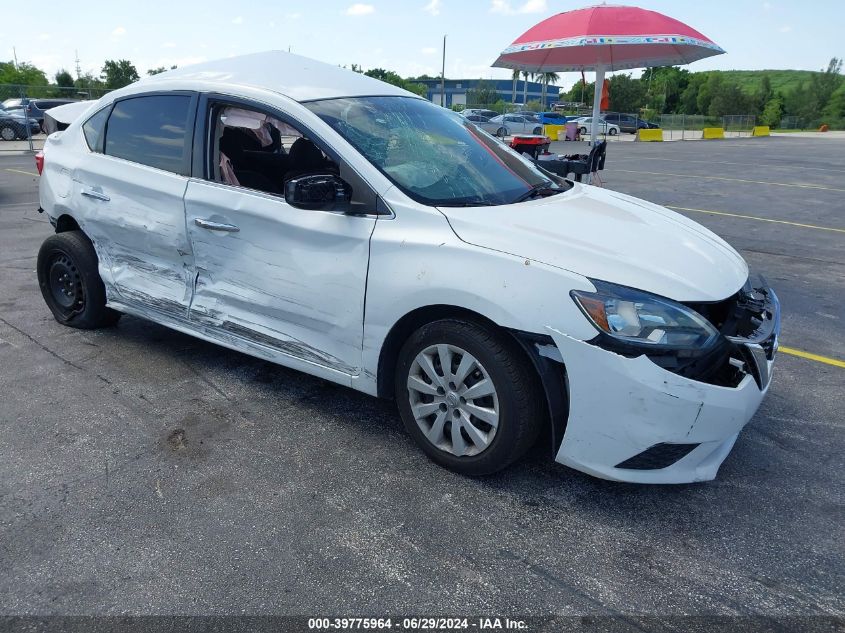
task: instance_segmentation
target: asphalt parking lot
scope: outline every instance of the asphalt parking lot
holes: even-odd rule
[[[2,614],[153,614],[446,615],[845,615],[843,521],[845,368],[794,355],[794,350],[845,360],[845,139],[766,138],[686,143],[619,143],[609,148],[604,186],[681,210],[728,240],[776,287],[784,308],[782,346],[771,392],[713,482],[686,486],[635,486],[601,481],[555,464],[538,453],[499,476],[476,480],[454,475],[428,462],[405,434],[393,405],[127,316],[113,329],[89,333],[56,324],[40,297],[34,271],[37,249],[52,228],[37,211],[37,177],[31,155],[0,155],[0,596]]]

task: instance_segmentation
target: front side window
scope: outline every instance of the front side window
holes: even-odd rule
[[[209,170],[212,180],[230,185],[248,188],[282,196],[286,181],[302,176],[340,172],[338,166],[300,129],[260,110],[231,105],[217,104],[212,106],[210,114],[211,127],[213,131]]]
[[[310,102],[305,105],[333,128],[406,194],[421,203],[434,206],[502,205],[518,201],[538,187],[557,188],[558,184],[521,156],[462,117],[421,99],[402,97],[362,97],[331,99]]]
[[[187,175],[186,153],[188,149],[187,134],[191,97],[184,95],[151,95],[122,100],[115,103],[108,121],[105,142],[105,154],[121,158],[167,171]]]

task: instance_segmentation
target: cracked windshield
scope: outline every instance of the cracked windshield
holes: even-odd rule
[[[500,205],[518,201],[534,189],[545,187],[555,189],[559,185],[494,138],[460,117],[423,100],[400,97],[363,97],[315,101],[306,105],[337,131],[402,190],[417,201],[428,205],[445,206]]]

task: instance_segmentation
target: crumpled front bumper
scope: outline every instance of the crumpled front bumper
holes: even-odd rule
[[[751,338],[728,337],[736,346],[739,357],[745,359],[745,374],[736,387],[720,386],[686,378],[662,368],[644,356],[629,358],[605,350],[590,343],[572,338],[552,328],[548,331],[565,362],[569,391],[569,414],[564,435],[556,456],[558,462],[601,478],[638,483],[686,483],[713,479],[733,446],[739,433],[753,416],[769,388],[780,325],[780,311],[776,296],[771,292],[771,319]]]

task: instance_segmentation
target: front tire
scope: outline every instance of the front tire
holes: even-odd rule
[[[6,125],[0,128],[0,137],[5,141],[12,141],[17,140],[18,134],[15,128],[9,125]]]
[[[610,128],[609,130],[609,134],[610,136],[614,136],[617,135],[618,131],[616,128]]]
[[[45,301],[58,322],[66,326],[83,329],[94,329],[114,325],[122,314],[107,307],[105,288],[99,274],[97,256],[92,244],[86,235],[80,231],[67,231],[48,237],[40,248],[37,261],[37,272],[40,288]]]
[[[580,135],[585,136],[587,133],[587,129],[586,127],[582,127],[579,129]]]
[[[462,320],[446,319],[427,324],[412,334],[400,350],[395,379],[395,395],[404,426],[414,440],[434,462],[458,473],[469,475],[486,475],[502,470],[524,455],[536,440],[544,415],[544,397],[532,366],[514,340],[490,327]]]

